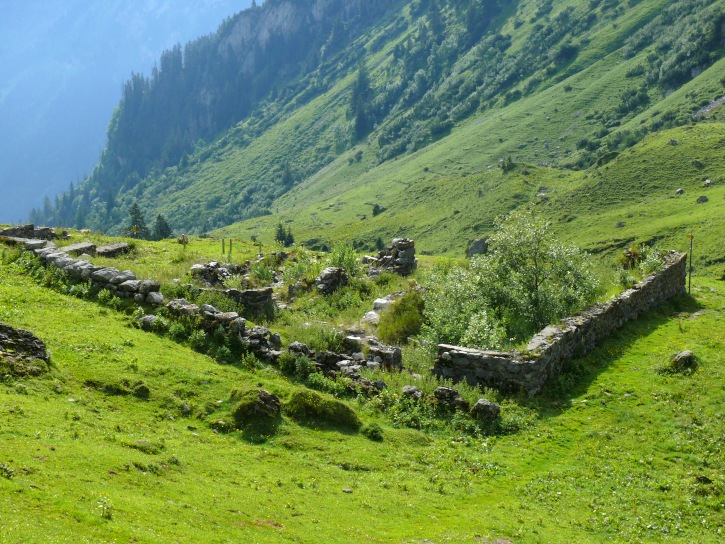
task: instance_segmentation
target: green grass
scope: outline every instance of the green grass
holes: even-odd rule
[[[231,417],[230,392],[244,388],[264,388],[287,402],[298,388],[272,369],[249,371],[221,364],[162,338],[130,327],[130,317],[46,290],[4,265],[0,270],[0,321],[35,331],[52,352],[52,372],[38,378],[18,379],[5,376],[0,385],[0,463],[13,472],[11,478],[0,477],[0,532],[3,542],[119,541],[164,542],[230,541],[269,542],[394,542],[420,540],[474,543],[506,539],[516,542],[717,542],[725,524],[722,506],[723,481],[723,365],[725,288],[721,282],[695,277],[692,300],[685,299],[628,326],[576,364],[539,399],[506,398],[489,391],[484,395],[503,403],[502,421],[509,433],[478,439],[446,427],[422,432],[397,428],[369,403],[348,402],[365,424],[377,423],[383,430],[383,442],[370,440],[361,433],[310,429],[283,416],[275,435],[259,445],[246,441],[242,432],[216,434],[212,421]],[[435,385],[414,348],[406,348],[406,364],[422,373],[421,379],[396,373],[383,376],[393,395],[410,382],[430,393]],[[692,348],[700,365],[693,375],[661,373],[671,353]],[[150,389],[149,400],[111,393],[93,384],[117,384],[143,381]],[[462,386],[465,397],[475,399],[479,392]]]

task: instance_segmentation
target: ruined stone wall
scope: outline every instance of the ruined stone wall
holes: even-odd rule
[[[650,276],[610,301],[598,304],[578,315],[564,319],[559,324],[547,326],[532,338],[523,352],[504,352],[484,351],[440,344],[433,372],[441,377],[504,390],[524,390],[533,395],[539,392],[547,381],[560,373],[565,363],[590,351],[627,322],[636,318],[644,312],[659,305],[675,296],[685,293],[687,260],[686,255],[672,252],[666,256],[664,269]]]

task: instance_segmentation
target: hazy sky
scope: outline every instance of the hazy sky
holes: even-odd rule
[[[30,208],[42,206],[44,195],[52,198],[92,170],[105,143],[106,128],[121,95],[121,87],[133,72],[148,74],[163,50],[214,31],[224,19],[251,5],[250,0],[4,0],[0,28],[0,178],[0,223],[26,221]]]

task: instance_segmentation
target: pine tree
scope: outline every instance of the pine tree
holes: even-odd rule
[[[172,236],[172,230],[169,225],[166,219],[163,215],[159,214],[156,219],[153,229],[153,240],[160,240],[168,238]]]
[[[130,224],[126,230],[126,235],[136,238],[143,239],[149,239],[150,233],[141,210],[137,203],[134,203],[129,210],[130,220]]]
[[[276,241],[284,245],[286,245],[287,234],[285,229],[282,223],[281,222],[277,224],[275,235],[275,241]]]
[[[295,242],[294,237],[291,231],[291,227],[288,227],[285,237],[285,241],[284,243],[285,247],[289,247],[293,245]]]

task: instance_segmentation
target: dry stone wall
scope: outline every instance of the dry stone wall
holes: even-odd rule
[[[685,293],[687,260],[686,255],[672,252],[666,256],[664,269],[652,275],[619,295],[616,299],[600,304],[575,316],[564,319],[559,324],[547,326],[532,338],[523,352],[506,352],[484,351],[442,344],[438,346],[438,353],[433,369],[434,374],[440,377],[505,390],[524,390],[532,395],[540,392],[546,382],[560,373],[565,363],[591,350],[627,322],[635,319],[644,312],[674,297]]]

